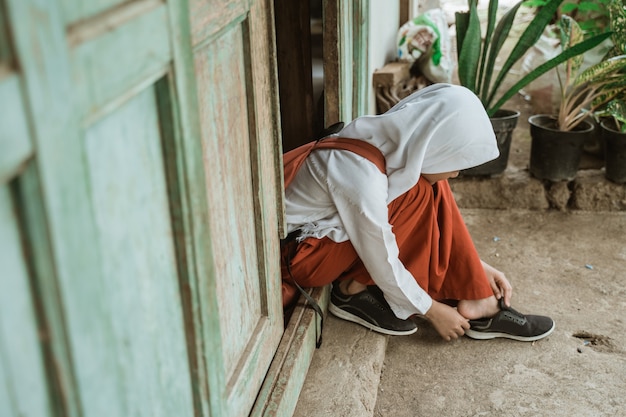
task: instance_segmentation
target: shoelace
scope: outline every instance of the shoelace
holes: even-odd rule
[[[504,312],[509,318],[511,320],[521,325],[525,324],[527,320],[525,315],[519,312],[511,307],[506,306],[505,302],[503,297],[499,301],[499,306],[502,312]]]

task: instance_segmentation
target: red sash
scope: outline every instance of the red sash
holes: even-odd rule
[[[379,169],[382,173],[386,173],[385,164],[385,158],[379,149],[368,143],[358,139],[334,137],[329,137],[321,140],[308,143],[303,145],[288,152],[283,155],[284,179],[285,189],[287,188],[306,159],[311,152],[317,149],[334,149],[347,150],[355,153],[373,162]]]

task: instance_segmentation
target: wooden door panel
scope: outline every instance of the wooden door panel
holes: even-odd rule
[[[190,17],[192,40],[192,44],[196,45],[202,41],[207,40],[210,36],[215,34],[223,28],[232,24],[232,22],[241,21],[248,9],[248,4],[255,1],[239,0],[189,0]]]
[[[91,200],[96,228],[96,239],[88,243],[99,248],[102,272],[91,278],[93,294],[98,300],[89,300],[94,307],[74,306],[73,311],[83,311],[81,321],[101,324],[86,335],[71,332],[75,354],[80,359],[92,358],[91,363],[81,362],[76,371],[86,415],[189,416],[193,415],[190,381],[176,268],[161,148],[158,114],[153,87],[145,90],[86,129],[84,139]],[[67,282],[64,291],[69,304],[82,298]],[[94,343],[99,345],[94,353]]]
[[[171,56],[171,47],[166,4],[157,3],[155,7],[146,10],[140,15],[130,20],[121,19],[126,13],[113,14],[113,18],[118,18],[107,25],[101,22],[102,29],[95,28],[98,24],[90,21],[74,26],[67,35],[71,47],[70,52],[72,79],[78,108],[86,114],[91,113],[106,106],[119,105],[116,101],[136,94],[138,89],[142,89],[162,76],[170,64]]]
[[[0,71],[0,107],[2,110],[0,113],[0,145],[0,184],[2,184],[15,174],[25,161],[32,153],[33,149],[28,134],[28,128],[24,110],[25,110],[19,84],[19,78],[16,73],[8,73],[2,74]]]
[[[28,267],[22,248],[22,237],[9,185],[0,183],[0,258],[0,305],[2,309],[0,316],[0,416],[46,417],[51,415],[41,351],[36,317],[31,296]]]
[[[194,53],[208,202],[215,271],[215,284],[219,306],[219,316],[223,350],[222,359],[226,384],[224,393],[227,415],[235,417],[248,415],[282,333],[279,286],[277,213],[275,208],[276,176],[276,152],[272,108],[269,93],[267,55],[260,57],[253,54],[255,47],[268,51],[265,15],[263,11],[239,16],[229,22],[214,22],[222,28],[217,35],[199,41]],[[263,30],[252,33],[251,28],[258,24]]]
[[[25,101],[22,94],[23,78],[15,65],[7,31],[5,5],[0,0],[0,109],[0,215],[0,416],[48,417],[53,415],[46,380],[46,371],[42,351],[42,329],[39,324],[35,299],[32,293],[32,249],[27,245],[28,235],[23,219],[19,215],[18,191],[21,179],[28,167],[32,167],[33,146],[29,130]]]
[[[210,228],[214,237],[221,237],[214,244],[214,260],[222,336],[224,347],[223,357],[227,380],[231,377],[238,360],[245,348],[261,315],[259,279],[255,241],[254,207],[250,163],[249,121],[247,115],[246,90],[243,56],[240,48],[234,46],[242,44],[241,27],[237,27],[222,36],[196,55],[196,72],[199,76],[198,81],[203,138],[205,168],[210,211]],[[214,83],[215,79],[222,82]]]
[[[67,24],[85,19],[114,8],[128,2],[128,0],[91,0],[87,1],[83,0],[59,0],[62,11],[62,15],[63,21]],[[140,4],[160,2],[160,0],[141,0],[135,2]]]

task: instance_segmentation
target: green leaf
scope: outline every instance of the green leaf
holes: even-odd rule
[[[623,68],[626,68],[626,55],[621,55],[600,62],[587,69],[577,76],[572,85],[574,87],[581,85],[584,83],[591,83],[596,84],[607,80],[607,78]]]
[[[486,102],[491,85],[491,80],[493,73],[496,59],[510,33],[516,14],[523,2],[520,1],[505,13],[500,20],[495,30],[494,36],[489,47],[489,53],[485,70],[484,71],[484,82],[481,94],[481,101]]]
[[[538,11],[511,51],[491,88],[488,98],[486,102],[486,107],[489,107],[500,85],[515,63],[524,56],[524,55],[537,41],[540,37],[548,23],[551,21],[559,6],[563,0],[550,0],[547,4]]]
[[[602,87],[600,91],[599,91],[591,104],[591,108],[598,108],[609,101],[613,99],[619,98],[625,94],[626,90],[626,81],[621,80],[614,83],[610,83]]]
[[[490,50],[489,46],[491,41],[498,10],[498,0],[490,0],[489,3],[487,23],[487,29],[485,37],[482,43],[482,51],[480,63],[480,69],[478,75],[478,81],[476,87],[476,91],[479,92],[483,89],[483,84],[488,87],[490,73],[489,69],[485,75],[485,64],[487,59],[487,55]]]
[[[566,14],[572,12],[578,8],[578,4],[572,3],[565,3],[561,8],[561,12]]]
[[[619,51],[622,54],[626,53],[626,9],[622,3],[622,0],[612,0],[608,5],[610,20],[610,27],[614,34],[613,35],[612,40],[615,46]]]
[[[563,15],[559,22],[562,49],[566,50],[583,41],[584,37],[584,33],[576,21],[569,16]],[[578,70],[584,61],[584,57],[582,54],[570,59],[567,64],[569,73],[576,74]]]
[[[468,28],[469,24],[469,18],[470,16],[469,12],[455,12],[456,39],[457,45],[457,60],[459,60],[462,47]]]
[[[598,12],[602,11],[602,7],[597,3],[593,2],[581,2],[579,5],[579,10],[582,12]]]
[[[470,0],[470,4],[469,19],[466,32],[459,52],[458,73],[461,84],[476,93],[476,78],[478,66],[478,60],[480,56],[481,48],[481,35],[480,24],[475,1]]]
[[[584,33],[591,33],[595,34],[600,33],[604,31],[603,27],[599,21],[595,19],[591,20],[589,20],[581,22],[579,22],[579,25],[581,29]]]
[[[492,106],[487,109],[488,116],[492,116],[508,100],[521,89],[540,76],[562,63],[575,56],[583,53],[593,48],[609,37],[611,33],[604,33],[593,37],[582,42],[564,51],[555,57],[539,66],[521,79],[504,93],[500,99]]]
[[[523,6],[531,8],[538,7],[542,7],[546,4],[548,0],[528,0],[523,2]]]
[[[607,106],[601,111],[595,113],[595,118],[604,117],[612,117],[614,120],[618,128],[621,132],[626,133],[626,101],[618,99],[610,101]]]

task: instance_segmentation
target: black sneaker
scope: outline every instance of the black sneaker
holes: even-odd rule
[[[533,341],[541,339],[551,334],[555,327],[554,321],[550,318],[545,316],[529,315],[525,315],[518,312],[512,308],[505,305],[502,298],[499,303],[501,311],[493,317],[489,318],[469,321],[471,328],[465,331],[465,335],[474,339],[491,339],[500,337],[512,339],[520,341]]]
[[[329,311],[334,315],[345,320],[357,323],[377,332],[389,335],[409,335],[417,332],[417,326],[412,320],[404,320],[397,318],[384,298],[382,291],[376,286],[368,286],[366,290],[353,295],[346,295],[341,292],[338,285],[333,285],[329,307]]]

